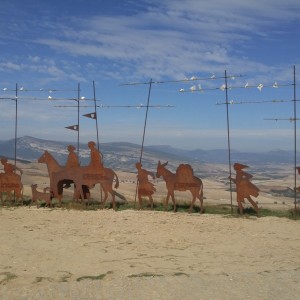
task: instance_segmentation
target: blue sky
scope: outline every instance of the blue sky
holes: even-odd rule
[[[173,105],[173,108],[149,108],[145,145],[164,144],[189,149],[227,148],[226,107],[215,103],[225,103],[225,92],[220,88],[224,83],[224,72],[237,78],[228,78],[228,99],[233,102],[266,101],[277,99],[288,101],[282,103],[239,104],[229,105],[231,142],[232,149],[262,151],[276,149],[293,149],[294,123],[287,121],[266,121],[265,118],[288,118],[293,117],[293,91],[293,66],[296,65],[297,81],[299,86],[300,56],[300,2],[296,0],[255,0],[249,1],[231,0],[227,1],[217,0],[204,1],[198,0],[91,1],[79,0],[52,1],[40,0],[2,0],[0,15],[0,106],[0,140],[14,138],[15,101],[3,99],[15,96],[14,88],[18,86],[18,105],[18,137],[28,135],[47,139],[64,140],[76,143],[77,133],[63,127],[77,124],[77,107],[62,108],[58,105],[77,105],[76,101],[48,100],[49,95],[55,99],[77,98],[80,83],[80,97],[93,98],[93,81],[95,81],[97,104],[107,106],[132,105],[146,105],[149,85],[120,85],[132,82],[169,81],[195,77],[209,80],[152,84],[150,105]],[[145,115],[145,108],[97,108],[100,142],[123,141],[141,144]],[[80,141],[85,142],[96,139],[95,121],[80,116]],[[92,101],[80,101],[80,115],[93,112]],[[253,87],[243,88],[247,83]],[[276,82],[279,88],[271,87]],[[263,84],[261,91],[256,87]],[[61,90],[51,93],[47,90]],[[192,87],[196,88],[196,92],[191,92]]]

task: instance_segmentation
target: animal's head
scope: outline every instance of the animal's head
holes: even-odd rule
[[[47,161],[48,152],[46,150],[38,160],[38,163],[46,163]]]
[[[159,178],[160,178],[160,177],[163,173],[163,171],[165,170],[165,166],[169,163],[167,162],[166,162],[162,164],[160,163],[162,162],[158,161],[157,170],[156,177]]]
[[[37,184],[32,184],[31,187],[32,189],[36,189],[37,188]]]

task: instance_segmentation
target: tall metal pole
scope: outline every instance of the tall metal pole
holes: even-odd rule
[[[294,134],[294,188],[294,206],[295,212],[296,214],[297,204],[297,189],[296,191],[297,183],[297,175],[296,171],[297,163],[297,126],[296,119],[297,121],[296,106],[296,69],[294,64],[293,71],[293,76],[294,82],[293,80],[294,92]]]
[[[99,140],[98,125],[98,116],[97,112],[96,97],[95,87],[95,83],[93,80],[93,88],[94,102],[95,112],[96,116],[95,114],[96,119],[95,117],[96,121],[95,119],[96,123],[96,127],[97,141],[97,145],[98,151],[100,151],[99,146]]]
[[[17,124],[18,114],[18,85],[16,82],[15,99],[15,133],[14,150],[14,164],[16,168],[17,152],[17,128],[18,122]]]
[[[14,165],[16,169],[17,153],[17,129],[18,121],[17,123],[18,115],[18,85],[16,82],[15,99],[15,130],[14,147]],[[14,191],[14,202],[16,199],[16,194]]]
[[[150,79],[149,86],[148,96],[147,103],[145,119],[144,126],[142,142],[140,157],[140,163],[142,160],[143,151],[144,145],[145,135],[147,123],[148,112],[149,108],[150,97],[152,84],[152,79]]]
[[[98,127],[98,116],[97,111],[96,98],[95,83],[93,79],[93,91],[94,101],[95,115],[96,127],[97,143],[97,148],[100,153],[102,157],[102,164],[103,162],[103,156],[100,150],[99,140]],[[103,189],[101,183],[100,185],[100,202],[104,201],[103,200],[103,195],[102,191]]]
[[[229,173],[230,179],[232,175],[231,168],[231,156],[230,137],[230,128],[229,115],[229,111],[228,92],[227,75],[227,71],[225,69],[225,86],[226,100],[226,104],[227,122],[227,133],[228,151],[228,159]],[[232,184],[231,180],[229,180],[230,186],[230,199],[231,209],[231,213],[233,213],[232,194]]]
[[[78,83],[78,90],[77,101],[78,109],[77,113],[78,111],[77,118],[78,129],[77,134],[77,155],[79,159],[79,134],[80,126],[79,122],[80,108],[80,83]]]
[[[148,114],[150,99],[152,84],[152,79],[151,77],[149,84],[148,96],[147,103],[145,118],[143,133],[143,135],[141,149],[139,162],[141,163],[143,154],[144,145],[145,135],[147,123]],[[136,203],[136,199],[137,195],[138,185],[139,183],[137,178],[137,182],[135,196],[134,207],[135,209]]]

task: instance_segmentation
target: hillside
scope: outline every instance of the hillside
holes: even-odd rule
[[[203,149],[188,150],[180,149],[165,145],[144,146],[142,163],[146,168],[154,168],[159,160],[164,161],[169,161],[170,167],[175,166],[181,163],[189,163],[196,167],[200,164],[228,164],[228,153],[227,149],[201,150]],[[46,150],[53,154],[60,164],[65,164],[68,154],[67,147],[70,142],[55,141],[40,139],[28,136],[17,138],[17,159],[25,161],[36,161],[41,155]],[[133,143],[117,142],[112,143],[101,143],[100,148],[103,154],[105,165],[116,170],[126,170],[131,171],[135,170],[135,163],[140,160],[141,146]],[[258,152],[245,153],[232,150],[231,155],[231,161],[245,163],[250,165],[269,164],[293,164],[294,155],[293,151],[288,151],[276,150],[262,153]],[[4,157],[13,158],[14,152],[14,139],[0,142],[0,156]],[[82,165],[88,164],[89,158],[89,150],[86,144],[80,143],[80,160]]]

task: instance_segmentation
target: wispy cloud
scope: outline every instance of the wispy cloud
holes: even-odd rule
[[[29,12],[24,7],[24,14],[18,14],[13,23],[3,23],[0,32],[4,42],[15,41],[18,48],[21,43],[33,53],[26,57],[19,53],[20,59],[12,58],[0,60],[0,70],[4,72],[21,70],[42,75],[53,81],[59,81],[68,79],[82,81],[87,77],[88,72],[86,66],[91,60],[95,66],[95,71],[109,77],[135,79],[152,77],[158,79],[168,77],[177,79],[193,73],[221,72],[226,68],[230,68],[233,72],[240,69],[242,64],[244,72],[251,73],[259,71],[275,74],[276,70],[258,60],[247,57],[248,48],[252,41],[261,37],[275,40],[285,34],[281,26],[299,20],[299,2],[295,0],[279,1],[245,1],[231,0],[226,2],[219,0],[204,1],[190,0],[183,0],[143,1],[148,4],[139,9],[138,5],[134,5],[130,14],[118,11],[118,15],[107,15],[94,13],[92,17],[80,17],[80,12],[68,19],[60,12],[52,19],[47,16],[45,8],[41,5],[34,18],[29,17]],[[51,55],[51,50],[56,57],[56,61],[45,61],[44,51]],[[40,50],[30,50],[36,46],[41,46]],[[76,63],[77,58],[84,60]],[[8,18],[2,14],[4,21]],[[110,65],[109,72],[105,66]],[[11,12],[14,6],[10,5]]]
[[[262,63],[251,61],[241,56],[245,44],[259,36],[276,38],[275,32],[278,28],[279,22],[285,23],[290,22],[300,17],[295,10],[300,5],[295,1],[288,1],[283,4],[281,1],[252,1],[248,3],[237,1],[214,1],[202,2],[191,0],[187,1],[163,1],[151,6],[145,11],[139,11],[135,15],[104,16],[95,16],[90,19],[74,19],[71,23],[56,26],[56,30],[46,37],[39,37],[35,42],[66,54],[77,56],[90,57],[99,59],[99,63],[105,61],[118,61],[120,67],[127,66],[130,73],[135,73],[137,77],[153,76],[157,78],[164,76],[172,77],[198,71],[207,72],[212,69],[221,70],[230,65],[236,68],[242,64],[251,71],[266,68]],[[235,48],[239,48],[238,52]]]

